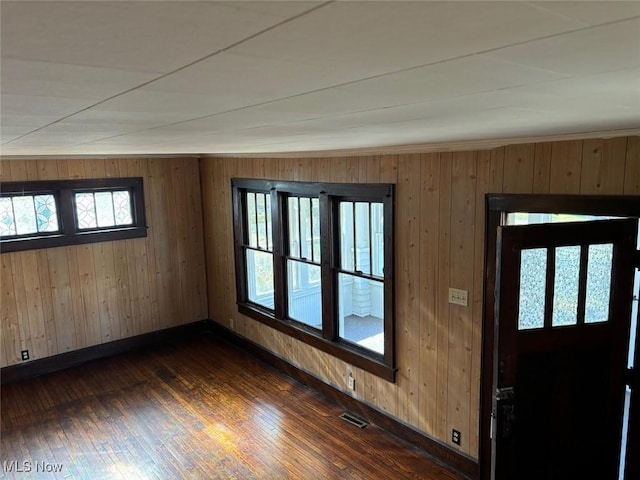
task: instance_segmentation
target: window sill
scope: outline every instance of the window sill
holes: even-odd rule
[[[101,242],[146,237],[147,235],[147,226],[141,227],[130,227],[98,231],[94,230],[90,231],[79,232],[75,234],[57,234],[37,237],[27,238],[22,237],[14,240],[3,240],[0,244],[0,253],[6,253],[65,246],[69,246]]]
[[[395,383],[396,369],[375,358],[373,353],[370,357],[364,350],[350,344],[331,341],[322,337],[321,332],[315,333],[305,329],[294,321],[278,320],[273,315],[262,310],[251,304],[238,304],[238,312],[244,315],[269,326],[307,344],[361,369],[392,383]]]

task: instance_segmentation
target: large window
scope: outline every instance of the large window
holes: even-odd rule
[[[9,252],[147,236],[143,196],[142,177],[120,178],[48,181],[9,182],[0,184],[0,251]]]
[[[240,312],[258,320],[383,378],[393,381],[395,376],[394,353],[393,240],[393,185],[327,184],[239,179],[232,179],[238,304]]]

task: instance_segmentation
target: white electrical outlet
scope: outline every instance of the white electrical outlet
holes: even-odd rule
[[[234,328],[234,320],[233,318],[229,318],[229,328],[233,330]]]
[[[348,388],[353,391],[355,391],[356,387],[355,386],[355,380],[351,374],[349,374],[348,379]]]
[[[463,306],[468,306],[468,291],[466,290],[457,289],[453,288],[449,288],[449,303],[455,304]]]

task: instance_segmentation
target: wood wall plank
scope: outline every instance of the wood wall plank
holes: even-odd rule
[[[451,228],[452,176],[452,163],[453,157],[451,153],[441,153],[440,180],[439,238],[438,262],[437,266],[438,276],[438,290],[436,312],[438,323],[437,350],[436,405],[435,432],[436,438],[448,438],[448,400],[449,362],[449,332],[450,306],[448,300],[448,290],[450,283]]]
[[[553,194],[577,194],[580,190],[580,182],[582,159],[582,141],[578,140],[570,141],[556,142],[552,144],[552,154],[549,177],[550,187],[549,192]]]
[[[640,136],[628,137],[624,179],[624,195],[640,194]]]
[[[19,256],[22,262],[21,269],[27,300],[27,310],[28,314],[31,338],[31,358],[36,359],[48,356],[47,338],[46,334],[43,301],[41,293],[38,266],[38,260],[36,252],[29,251],[27,252],[21,252]]]
[[[36,358],[198,319],[204,314],[228,326],[233,317],[235,330],[330,384],[346,391],[345,376],[347,364],[236,313],[230,180],[234,177],[273,178],[307,180],[395,183],[397,203],[397,307],[399,335],[398,364],[401,370],[395,385],[355,368],[358,398],[449,445],[451,428],[460,427],[463,436],[462,451],[476,458],[478,451],[479,392],[484,238],[484,194],[489,193],[615,193],[636,194],[640,193],[640,137],[622,138],[508,146],[482,152],[387,155],[360,158],[264,159],[202,158],[200,171],[196,159],[129,159],[49,161],[3,161],[0,169],[3,180],[99,177],[106,175],[143,175],[149,234],[146,238],[122,242],[124,247],[100,244],[1,255],[2,365],[19,363],[19,352],[26,343]],[[448,287],[469,289],[470,306],[466,308],[448,305]]]
[[[449,369],[458,373],[449,377],[447,388],[448,408],[447,414],[448,422],[448,431],[455,429],[462,432],[470,431],[472,346],[473,336],[473,270],[468,267],[474,263],[475,219],[476,205],[477,152],[454,153],[452,161],[452,182],[451,219],[450,286],[465,290],[469,293],[469,306],[450,305],[449,334]],[[469,439],[464,437],[459,448],[469,454]]]
[[[149,174],[148,159],[109,158],[105,159],[37,160],[1,160],[3,181],[130,176],[144,177],[146,207],[150,234],[145,238],[2,254],[2,282],[0,286],[2,301],[2,367],[20,363],[19,350],[29,349],[31,358],[37,359],[175,325],[205,319],[207,301],[201,214],[202,204],[199,188],[194,189],[190,184],[200,177],[196,159],[155,159],[153,177]],[[177,248],[185,264],[167,263],[166,253]],[[174,221],[169,229],[166,212],[167,205],[176,205],[184,214],[174,211]],[[167,178],[172,177],[172,166],[180,169],[181,180],[167,187]],[[157,281],[156,263],[163,266],[162,272],[168,280],[164,284]],[[175,306],[178,298],[181,302],[189,298],[189,308]],[[168,299],[162,312],[157,306],[158,299]],[[193,231],[198,238],[191,242],[189,237]],[[173,191],[172,199],[164,194]],[[182,289],[190,291],[184,296]],[[150,192],[159,193],[155,198]],[[160,230],[162,235],[154,235]]]
[[[398,180],[405,186],[396,197],[396,243],[403,246],[396,254],[396,278],[403,279],[403,287],[396,290],[396,348],[404,353],[399,359],[397,381],[397,416],[409,424],[419,424],[418,414],[420,388],[419,386],[420,344],[419,330],[414,329],[421,324],[419,307],[420,303],[420,245],[418,241],[420,230],[421,158],[420,154],[400,156],[398,167]]]
[[[422,155],[421,165],[420,220],[420,228],[419,247],[420,251],[419,270],[420,296],[419,312],[420,320],[420,334],[419,395],[418,403],[421,414],[419,418],[419,429],[431,435],[435,435],[436,402],[438,319],[436,311],[438,288],[439,216],[433,213],[440,211],[440,157],[438,153]]]
[[[552,143],[546,143],[539,143],[535,145],[534,156],[534,169],[533,192],[541,194],[550,192],[550,176],[549,172],[551,167]]]
[[[623,192],[627,140],[626,136],[607,140],[591,139],[583,141],[583,148],[580,193],[585,194],[619,194]]]
[[[0,256],[0,284],[2,288],[2,295],[0,303],[1,318],[2,324],[3,346],[5,361],[12,364],[20,361],[20,350],[22,350],[23,341],[20,337],[20,330],[18,314],[14,291],[14,281],[12,261],[13,254],[4,254]]]
[[[589,193],[600,180],[599,191],[637,194],[640,190],[640,142],[637,137],[602,141],[602,159],[583,159],[583,140],[508,146],[480,152],[391,155],[302,159],[270,159],[253,162],[214,158],[203,159],[202,195],[205,202],[214,200],[215,208],[203,210],[209,281],[210,316],[224,324],[229,316],[245,321],[248,337],[296,365],[348,393],[345,377],[347,364],[297,341],[289,341],[273,329],[238,315],[235,300],[231,206],[228,182],[232,176],[312,181],[378,182],[396,184],[396,236],[398,381],[394,384],[374,377],[359,369],[353,369],[358,384],[356,397],[382,411],[455,448],[450,441],[451,427],[462,430],[462,452],[477,458],[478,448],[484,271],[484,233],[485,194],[490,193]],[[448,286],[469,290],[469,307],[449,306]],[[582,172],[595,166],[604,172],[592,177]],[[614,173],[603,171],[611,167]]]
[[[535,144],[522,144],[520,145],[510,145],[506,147],[504,152],[503,189],[503,193],[531,193],[533,190],[535,162]]]

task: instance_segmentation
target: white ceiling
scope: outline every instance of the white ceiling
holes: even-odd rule
[[[3,155],[218,153],[263,153],[360,148],[631,130],[640,129],[640,1],[566,2],[405,1],[238,1],[216,2],[168,1],[1,1],[1,138]]]

